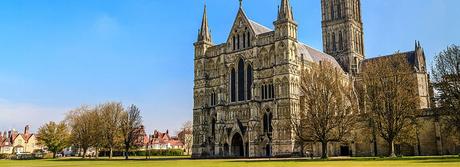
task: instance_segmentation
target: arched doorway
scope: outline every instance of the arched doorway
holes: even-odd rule
[[[243,157],[244,155],[244,144],[242,138],[242,136],[238,133],[237,133],[233,136],[232,140],[231,147],[232,156],[239,157]]]
[[[271,151],[272,153],[271,147],[268,143],[265,147],[265,156],[267,157],[271,157],[271,153],[272,155]]]

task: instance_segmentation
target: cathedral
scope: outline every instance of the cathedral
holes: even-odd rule
[[[359,74],[361,64],[371,61],[378,61],[378,58],[370,59],[365,59],[364,51],[363,26],[361,15],[360,0],[321,0],[322,18],[322,29],[323,51],[318,50],[298,40],[298,27],[289,0],[281,0],[277,17],[273,22],[274,30],[266,27],[250,19],[246,14],[240,2],[240,6],[226,41],[220,44],[213,43],[207,18],[207,10],[205,5],[202,21],[197,40],[194,44],[195,49],[194,58],[194,96],[193,119],[193,136],[192,157],[197,158],[228,157],[286,157],[298,154],[300,149],[296,144],[295,137],[292,131],[284,126],[290,122],[290,113],[300,111],[300,71],[313,63],[328,62],[344,72],[345,77],[353,77]],[[420,109],[428,108],[430,104],[428,75],[425,66],[425,56],[419,42],[413,51],[404,53],[416,69],[414,73],[419,83]],[[373,146],[385,147],[382,140],[371,139],[360,141],[354,141],[350,143],[330,143],[330,156],[373,156],[372,152],[377,152]],[[427,132],[422,134],[435,139],[427,139],[427,143],[433,145],[429,150],[436,150],[426,154],[437,154],[440,146],[437,140],[440,134]],[[309,150],[316,155],[321,155],[320,144],[312,143]],[[422,155],[416,148],[410,147],[414,154]],[[431,120],[426,126],[437,128]],[[383,155],[386,149],[380,149]]]

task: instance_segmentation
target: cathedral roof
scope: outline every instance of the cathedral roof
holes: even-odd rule
[[[257,35],[273,31],[273,30],[270,29],[250,19],[248,19],[249,22],[256,35]]]
[[[307,45],[302,43],[298,43],[298,50],[299,54],[297,55],[302,56],[303,54],[303,59],[307,61],[318,63],[322,61],[326,61],[330,63],[336,67],[340,69],[342,69],[338,62],[337,62],[335,58],[327,54],[313,48]]]

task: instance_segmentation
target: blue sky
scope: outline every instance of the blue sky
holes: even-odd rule
[[[196,39],[203,9],[203,0],[76,0],[72,1],[54,0],[11,0],[0,2],[0,132],[11,128],[22,129],[25,124],[31,124],[35,131],[42,123],[52,120],[61,120],[67,111],[82,104],[92,105],[108,101],[120,101],[127,105],[136,103],[142,110],[145,124],[151,134],[154,129],[175,131],[185,120],[191,120],[192,111],[193,65],[193,43]],[[365,52],[367,57],[372,57],[414,49],[414,40],[420,40],[429,60],[449,44],[460,44],[460,34],[457,29],[460,25],[460,0],[362,0],[362,5],[365,34]],[[299,25],[299,37],[301,41],[322,50],[321,31],[320,0],[291,0],[295,18]],[[224,42],[234,20],[238,7],[238,0],[207,0],[209,24],[215,44]],[[272,27],[280,0],[244,0],[244,9],[250,18],[268,27]]]

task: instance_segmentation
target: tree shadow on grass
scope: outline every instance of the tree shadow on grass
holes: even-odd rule
[[[92,162],[90,161],[99,162],[110,162],[123,161],[127,162],[132,161],[171,161],[186,160],[190,160],[190,158],[160,158],[142,159],[127,159],[129,160],[121,159],[105,159],[107,158],[101,159],[91,159],[73,158],[67,158],[65,159],[51,159],[48,161],[65,162],[82,162],[87,161]]]

